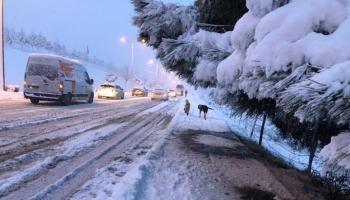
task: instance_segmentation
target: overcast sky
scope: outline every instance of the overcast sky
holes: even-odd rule
[[[54,41],[56,40],[65,45],[69,50],[78,49],[85,49],[88,45],[91,53],[107,61],[111,61],[116,63],[120,66],[127,66],[130,62],[130,45],[120,44],[120,37],[124,36],[130,41],[136,41],[137,35],[137,29],[132,24],[132,17],[134,13],[133,7],[129,0],[4,0],[5,4],[4,13],[5,11],[5,27],[16,29],[18,31],[23,30],[29,33],[33,31],[43,33],[49,40]],[[150,59],[154,57],[153,49],[140,46],[135,47],[136,65],[141,68]],[[181,4],[191,4],[193,0],[165,0],[165,2],[171,2]]]

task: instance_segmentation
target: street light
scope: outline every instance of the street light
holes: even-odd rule
[[[131,47],[131,59],[130,68],[132,72],[134,65],[135,61],[134,50],[134,43],[132,42],[130,43]],[[121,43],[128,43],[126,37],[121,37],[120,40]]]
[[[159,82],[159,67],[160,67],[158,62],[156,60],[150,59],[148,62],[149,65],[155,65],[156,69],[155,75],[156,73],[156,78]]]
[[[128,41],[126,37],[122,36],[120,39],[121,44],[122,43],[126,43],[124,44],[129,43],[131,46],[131,62],[130,67],[132,70],[135,64],[135,43],[133,41],[129,42]],[[144,39],[142,39],[141,42],[143,45],[146,44],[146,40]]]
[[[4,91],[5,89],[5,76],[4,59],[4,46],[3,23],[3,8],[4,10],[3,0],[0,0],[0,25],[0,34],[1,32],[0,39],[0,73],[0,91]]]
[[[126,43],[126,38],[125,37],[121,37],[120,40],[122,43]]]
[[[149,65],[153,65],[154,64],[154,60],[152,59],[151,58],[148,62]]]

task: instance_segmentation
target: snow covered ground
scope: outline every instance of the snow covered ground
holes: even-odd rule
[[[184,100],[163,102],[151,101],[146,98],[130,98],[119,101],[100,100],[93,104],[74,104],[66,108],[54,103],[31,104],[22,98],[20,93],[0,93],[0,107],[4,113],[0,119],[0,136],[0,199],[7,199],[109,199],[174,199],[238,199],[251,195],[244,192],[245,187],[279,199],[300,199],[310,194],[301,193],[303,184],[293,170],[286,172],[284,168],[272,167],[257,154],[244,145],[240,141],[232,132],[219,110],[209,110],[207,121],[199,117],[198,104],[205,104],[196,94],[188,96],[191,106],[189,117],[183,112]],[[38,122],[44,114],[47,119]]]
[[[271,121],[267,120],[264,133],[262,145],[270,152],[298,169],[303,170],[307,168],[309,156],[309,151],[305,148],[301,149],[297,149],[293,148],[287,140],[282,138],[281,137],[278,129]],[[257,143],[259,140],[260,130],[262,122],[261,118],[257,119],[256,126],[253,131],[253,135],[251,138],[250,136],[255,119],[253,118],[242,115],[243,116],[231,116],[231,112],[230,108],[224,106],[220,106],[213,102],[211,98],[207,95],[202,95],[210,93],[207,91],[202,91],[200,97],[213,107],[221,111],[219,114],[226,122],[232,131],[244,137]],[[318,172],[321,172],[323,166],[322,161],[319,154],[321,149],[317,149],[315,157],[313,163],[312,169]]]
[[[130,148],[135,154],[135,161],[127,162],[132,165],[136,162],[138,157],[142,157],[152,145],[158,141],[158,131],[166,128],[174,114],[173,108],[178,102],[163,102],[151,101],[147,98],[128,98],[120,101],[110,100],[98,100],[93,104],[77,103],[67,107],[62,106],[54,102],[44,102],[34,106],[19,93],[0,92],[0,108],[2,112],[0,120],[0,199],[65,199],[79,191],[81,186],[91,178],[98,169],[108,166],[115,160],[121,159]]]
[[[175,200],[180,199],[239,199],[247,195],[240,192],[240,188],[251,187],[260,191],[271,192],[272,196],[281,199],[299,199],[305,194],[299,194],[290,191],[291,187],[286,187],[281,182],[283,178],[292,179],[285,175],[279,177],[275,171],[270,169],[264,164],[252,156],[250,151],[234,136],[229,127],[219,113],[221,111],[209,111],[208,120],[199,117],[197,105],[205,103],[194,95],[188,98],[191,103],[191,111],[189,116],[185,115],[183,111],[184,100],[180,102],[175,109],[176,115],[166,129],[158,132],[160,140],[147,152],[145,158],[139,160],[137,156],[140,152],[130,149],[120,158],[98,171],[93,179],[86,183],[80,191],[74,195],[72,199],[150,199],[154,200],[161,199]],[[129,160],[136,160],[136,165],[132,166]]]

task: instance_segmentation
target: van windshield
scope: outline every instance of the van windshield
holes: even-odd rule
[[[28,68],[27,75],[30,76],[39,76],[48,78],[50,80],[56,80],[54,79],[58,78],[58,70],[57,66],[44,64],[32,64],[34,63],[30,64],[29,63]]]

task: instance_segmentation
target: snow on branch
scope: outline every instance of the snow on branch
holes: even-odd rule
[[[217,95],[219,99],[229,99],[226,103],[239,104],[241,111],[258,110],[263,111],[262,102],[269,102],[290,116],[295,116],[302,122],[313,124],[325,121],[341,126],[350,124],[350,47],[347,42],[350,34],[350,0],[246,0],[246,5],[248,12],[243,15],[235,25],[233,31],[217,35],[197,29],[200,26],[219,27],[226,22],[214,24],[209,21],[196,22],[197,13],[202,17],[209,16],[193,7],[184,7],[164,4],[153,0],[133,0],[139,2],[136,9],[139,13],[135,18],[135,23],[140,29],[140,36],[148,36],[151,46],[158,48],[158,56],[162,61],[166,68],[175,71],[193,84],[200,86],[206,83],[217,87]],[[203,6],[204,12],[211,8]],[[208,5],[216,1],[205,1]],[[213,17],[219,17],[218,13]]]
[[[157,48],[161,43],[163,38],[176,39],[183,34],[187,34],[195,32],[196,28],[196,24],[195,20],[197,15],[196,9],[192,6],[180,6],[173,4],[165,4],[161,1],[147,0],[131,0],[135,8],[136,14],[133,19],[134,24],[139,28],[139,32],[140,38],[145,39],[149,45]]]
[[[190,35],[182,39],[164,39],[158,50],[158,56],[166,68],[173,71],[180,71],[180,75],[184,76],[192,82],[197,83],[202,86],[211,86],[216,84],[216,69],[219,63],[228,56],[233,51],[230,45],[230,32],[223,34],[208,32],[202,30],[193,35]]]

